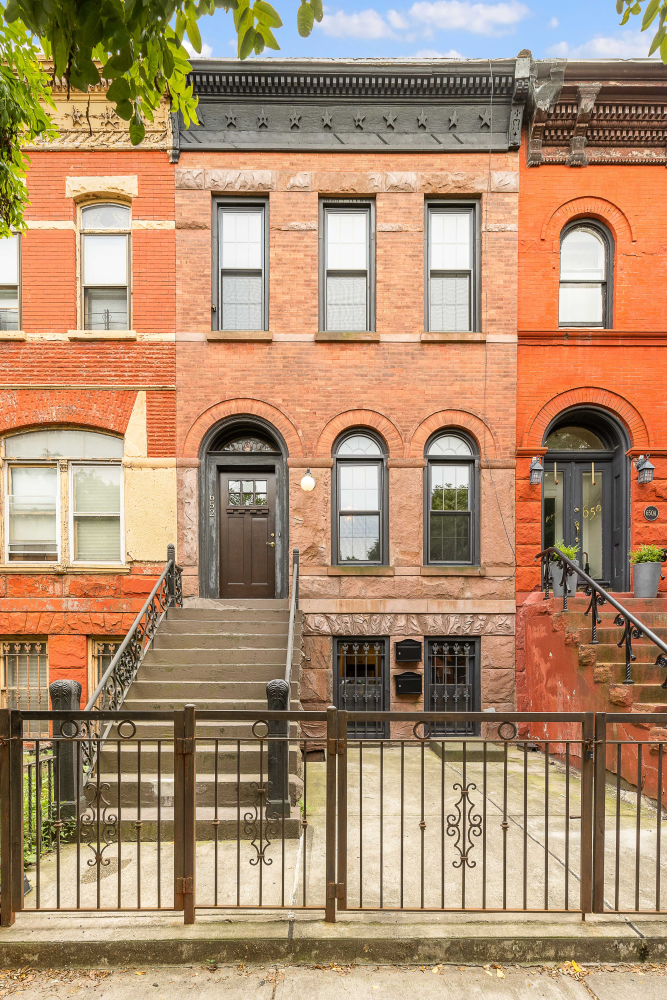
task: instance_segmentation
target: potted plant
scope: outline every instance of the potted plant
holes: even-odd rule
[[[562,575],[563,569],[562,565],[555,564],[551,570],[551,576],[553,593],[555,597],[563,597]],[[560,551],[563,555],[574,562],[580,549],[579,545],[567,546],[562,539],[556,542],[554,547]],[[566,578],[568,596],[575,596],[578,582],[578,576],[574,573]],[[552,562],[556,563],[558,558],[556,554],[552,554]]]
[[[630,554],[630,562],[632,566],[633,594],[635,598],[653,598],[657,596],[661,574],[661,569],[665,554],[664,548],[650,544],[644,544]]]

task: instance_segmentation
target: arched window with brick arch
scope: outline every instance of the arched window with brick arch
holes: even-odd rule
[[[479,560],[479,455],[476,443],[470,435],[458,429],[443,429],[432,435],[426,445],[424,533],[425,563],[433,565],[476,565]]]
[[[388,508],[386,463],[387,453],[386,444],[380,436],[363,427],[345,431],[335,442],[333,451],[334,461],[333,491],[332,560],[334,564],[386,565],[388,556]]]
[[[560,252],[559,327],[612,327],[612,286],[614,242],[609,229],[600,221],[589,219],[579,219],[566,226],[561,233]]]

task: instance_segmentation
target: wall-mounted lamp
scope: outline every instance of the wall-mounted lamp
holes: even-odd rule
[[[313,476],[312,476],[310,468],[307,468],[306,472],[300,482],[301,488],[306,492],[311,492],[315,488],[316,482]]]
[[[542,465],[538,456],[532,458],[530,469],[530,477],[529,481],[531,485],[539,485],[542,481],[543,474],[544,470]]]
[[[650,456],[647,452],[646,456],[642,455],[638,456],[633,462],[638,474],[638,484],[646,484],[652,482],[655,468],[653,464],[649,460]]]

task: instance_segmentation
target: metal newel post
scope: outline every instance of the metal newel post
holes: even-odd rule
[[[594,793],[593,842],[593,913],[604,913],[605,827],[605,795],[606,773],[606,736],[607,718],[606,713],[596,713],[595,720],[595,770]]]
[[[336,883],[336,843],[337,839],[336,820],[336,772],[338,736],[337,727],[337,709],[330,705],[327,709],[326,791],[326,808],[325,867],[326,896],[325,907],[325,922],[336,922],[336,900],[338,892],[338,887]]]
[[[0,801],[3,805],[0,811],[0,926],[9,927],[14,923],[15,915],[12,905],[12,846],[11,801],[10,787],[11,765],[10,761],[11,747],[10,710],[3,708],[0,712]]]
[[[59,773],[60,805],[60,819],[76,818],[76,804],[80,797],[81,789],[77,787],[76,742],[72,740],[64,739],[55,758]],[[81,704],[82,685],[78,681],[66,679],[53,681],[49,686],[52,712],[66,712],[79,711]],[[53,738],[61,738],[63,724],[67,725],[66,720],[53,719]],[[72,730],[70,726],[64,733],[71,735]]]
[[[266,812],[267,819],[290,815],[289,781],[288,754],[289,749],[287,738],[289,724],[287,720],[270,720],[268,736],[268,765],[267,769],[268,789]],[[290,700],[290,685],[284,679],[273,679],[266,684],[268,711],[288,711]]]
[[[175,546],[172,544],[168,544],[167,551],[167,562],[171,564],[167,577],[168,591],[168,607],[175,607],[175,595],[176,591],[175,584]]]

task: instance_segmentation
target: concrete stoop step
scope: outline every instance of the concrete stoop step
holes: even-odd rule
[[[266,710],[266,682],[284,676],[289,624],[289,605],[287,600],[214,600],[195,598],[186,600],[183,608],[169,610],[123,704],[123,710],[139,712],[181,710],[185,704],[194,704],[197,711]],[[231,840],[243,831],[245,813],[252,814],[257,800],[257,785],[267,781],[268,745],[254,736],[251,722],[228,722],[201,718],[197,720],[197,836],[213,837],[217,784],[218,838]],[[111,741],[103,750],[100,759],[100,773],[108,787],[106,795],[114,805],[118,802],[119,770],[123,836],[136,840],[137,805],[140,793],[142,840],[156,840],[159,798],[162,837],[168,838],[173,827],[173,726],[167,722],[139,721],[133,742],[119,747]],[[291,815],[285,818],[285,836],[298,838],[300,825],[298,801],[301,796],[300,755],[296,742],[289,749]],[[290,708],[296,712],[300,710],[299,693],[303,614],[296,614]],[[297,739],[297,726],[291,724],[289,736]],[[158,752],[162,777],[158,794]],[[137,781],[140,752],[141,788]],[[140,751],[135,740],[142,740]]]

